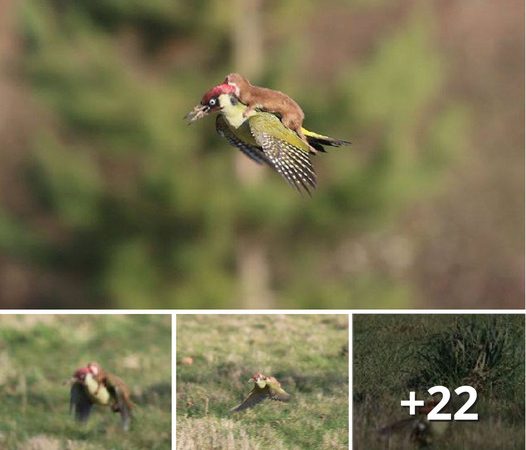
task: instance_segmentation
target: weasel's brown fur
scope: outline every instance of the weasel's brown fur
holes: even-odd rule
[[[244,112],[244,116],[248,116],[253,111],[257,108],[273,113],[277,113],[281,116],[281,120],[284,126],[296,132],[303,141],[308,143],[302,131],[302,125],[304,118],[304,114],[300,106],[291,98],[282,92],[270,89],[252,85],[246,78],[237,73],[231,73],[225,78],[225,82],[236,89],[235,94],[243,104],[247,105],[248,109]]]
[[[131,410],[133,408],[133,404],[130,398],[130,391],[127,385],[119,377],[115,375],[105,371],[98,363],[94,362],[90,362],[87,367],[92,374],[94,379],[100,384],[98,385],[103,385],[107,388],[116,388],[120,389],[124,401]],[[115,412],[119,410],[118,405],[115,401],[111,409]]]

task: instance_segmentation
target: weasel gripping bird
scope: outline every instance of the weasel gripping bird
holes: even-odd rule
[[[288,402],[290,399],[290,395],[285,390],[281,388],[281,384],[272,376],[266,376],[260,373],[256,373],[249,381],[254,381],[255,383],[254,387],[245,400],[239,405],[231,409],[231,412],[238,412],[252,407],[266,399],[277,400],[277,401]]]
[[[232,145],[244,152],[248,157],[260,164],[266,164],[277,172],[299,191],[311,192],[316,186],[316,175],[309,156],[325,151],[324,146],[340,147],[351,143],[312,132],[302,127],[304,113],[296,102],[281,92],[254,86],[238,74],[229,74],[224,83],[214,87],[204,94],[200,103],[185,117],[191,123],[213,112],[219,112],[216,121],[216,131]]]
[[[109,406],[113,412],[119,412],[121,417],[122,426],[125,431],[128,431],[132,414],[131,413],[133,405],[130,399],[130,390],[120,378],[103,370],[98,363],[90,362],[87,366],[76,370],[71,380],[70,401],[70,411],[74,413],[75,419],[81,422],[87,421],[90,415],[93,405]]]

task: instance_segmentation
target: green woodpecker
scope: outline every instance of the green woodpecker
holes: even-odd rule
[[[89,362],[87,366],[97,383],[101,386],[105,386],[111,393],[118,391],[124,402],[130,410],[133,408],[133,404],[130,398],[131,395],[129,387],[125,384],[123,380],[117,376],[104,370],[97,362]],[[118,402],[114,402],[114,410],[116,403]]]
[[[245,104],[241,103],[235,94],[236,90],[234,86],[224,83],[213,88],[204,95],[201,101],[186,117],[190,123],[199,119],[213,112],[220,112],[216,120],[216,131],[232,145],[238,148],[257,163],[267,165],[276,171],[300,192],[304,190],[309,193],[316,187],[316,175],[309,156],[319,151],[325,152],[324,145],[337,147],[351,143],[319,134],[300,128],[307,142],[296,132],[285,126],[276,115],[272,113],[249,109]]]
[[[253,388],[245,400],[239,405],[231,409],[231,412],[238,412],[252,407],[266,399],[277,400],[277,401],[288,402],[290,399],[290,395],[283,389],[277,379],[271,376],[266,376],[260,373],[256,373],[249,381],[253,381],[255,384]]]
[[[113,412],[119,412],[121,417],[122,427],[126,432],[129,428],[131,417],[131,410],[132,404],[129,398],[129,389],[120,378],[110,374],[105,374],[105,381],[101,381],[97,378],[100,373],[96,373],[90,363],[89,367],[84,367],[76,370],[71,381],[72,383],[70,393],[70,411],[74,412],[75,419],[81,422],[87,421],[90,415],[93,405],[107,406],[111,408]]]

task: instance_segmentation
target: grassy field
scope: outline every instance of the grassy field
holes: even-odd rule
[[[0,449],[41,450],[118,450],[171,449],[171,317],[156,315],[102,315],[36,315],[18,316],[0,315]],[[95,408],[86,426],[76,424],[69,414],[69,385],[64,385],[75,369],[92,360],[96,360],[104,367],[120,376],[132,388],[132,398],[136,404],[131,430],[127,434],[121,430],[119,416],[110,412],[108,408]]]
[[[181,450],[200,449],[269,449],[273,450],[316,449],[348,449],[348,316],[322,315],[184,315],[177,317],[177,448]],[[257,371],[275,376],[292,397],[289,403],[266,401],[248,410],[233,414],[228,411],[241,402],[253,386],[246,381]]]
[[[407,409],[400,406],[400,400],[409,398],[409,390],[417,391],[417,398],[426,398],[427,389],[435,385],[444,385],[452,391],[463,384],[474,386],[478,393],[478,401],[470,411],[479,413],[479,422],[450,422],[442,436],[435,436],[429,448],[455,450],[523,450],[525,445],[524,438],[524,316],[508,315],[359,315],[354,317],[353,328],[353,382],[353,443],[355,449],[405,449],[418,448],[417,444],[410,442],[409,431],[393,434],[390,440],[381,440],[378,429],[398,420],[409,417]],[[452,413],[465,402],[452,393]]]

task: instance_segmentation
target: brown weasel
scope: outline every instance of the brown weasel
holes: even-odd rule
[[[130,390],[126,384],[117,376],[106,371],[96,362],[88,362],[87,368],[93,376],[93,377],[99,384],[99,386],[104,385],[107,389],[112,390],[118,389],[122,395],[122,399],[127,406],[131,409],[133,408],[133,404],[130,398]],[[115,411],[119,411],[119,405],[115,401],[111,408]]]
[[[284,126],[296,132],[303,141],[308,143],[302,131],[302,125],[304,118],[304,113],[299,105],[291,98],[285,94],[279,91],[253,85],[245,78],[237,73],[230,73],[225,79],[225,83],[235,88],[235,94],[241,102],[248,106],[248,109],[243,113],[246,118],[254,109],[259,108],[272,113],[276,113],[281,116],[281,120]]]
[[[81,368],[75,371],[71,380],[70,399],[70,412],[74,412],[75,419],[81,422],[86,422],[89,418],[93,405],[109,406],[113,412],[119,412],[121,417],[122,426],[125,431],[129,429],[132,416],[132,404],[129,398],[129,390],[120,379],[104,372],[97,363],[91,363],[86,367]],[[100,377],[103,381],[99,382],[96,377]]]

